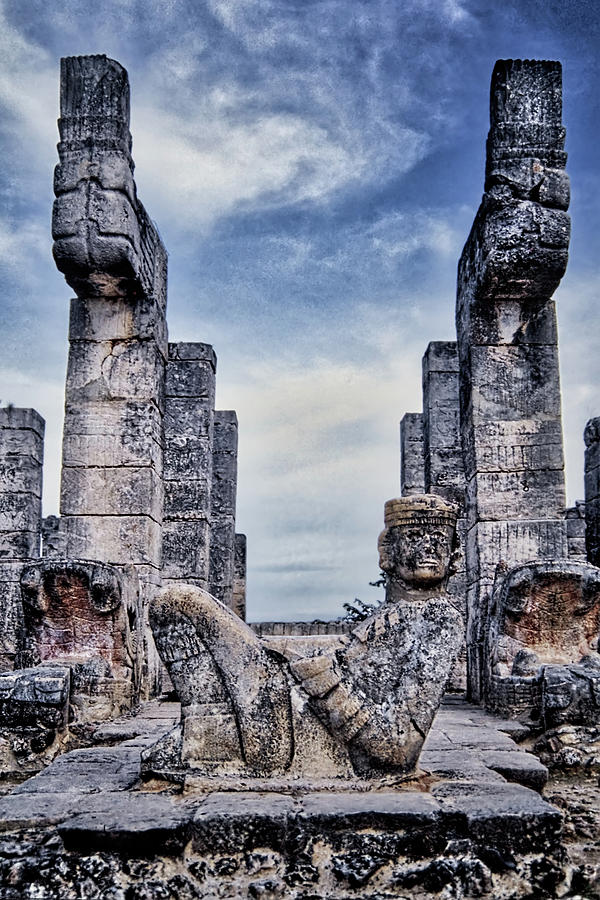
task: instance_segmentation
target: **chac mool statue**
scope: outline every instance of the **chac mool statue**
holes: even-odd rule
[[[447,599],[446,582],[456,560],[456,507],[433,495],[416,495],[388,501],[385,505],[385,528],[379,538],[380,565],[386,582],[386,601],[347,635],[260,638],[230,610],[205,591],[191,585],[168,586],[151,605],[150,618],[156,642],[182,704],[181,766],[205,775],[373,778],[392,775],[403,776],[415,770],[421,748],[437,711],[463,635],[463,619]]]

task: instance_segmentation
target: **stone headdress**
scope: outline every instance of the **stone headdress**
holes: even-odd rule
[[[458,507],[433,494],[419,494],[389,500],[385,503],[384,512],[384,522],[386,529],[392,527],[412,524],[447,525],[455,526],[459,512]]]

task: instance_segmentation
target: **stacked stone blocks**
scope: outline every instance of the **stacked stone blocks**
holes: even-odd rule
[[[400,473],[401,495],[406,496],[423,493],[425,489],[424,482],[424,436],[423,415],[419,413],[406,413],[403,417],[400,424],[400,460],[401,468]]]
[[[165,495],[163,536],[163,576],[170,580],[186,580],[205,588],[208,584],[209,568],[211,516],[211,497],[213,470],[213,448],[216,365],[216,356],[211,345],[199,343],[170,343],[166,376],[165,453],[164,463]]]
[[[0,410],[0,577],[2,581],[2,597],[0,601],[0,671],[13,669],[21,638],[22,616],[20,589],[20,576],[25,563],[38,557],[40,553],[43,447],[45,423],[35,410],[9,406]]]
[[[235,569],[235,531],[237,476],[238,422],[235,411],[217,411],[215,415],[212,472],[211,503],[211,546],[209,576],[209,592],[231,608],[233,601],[233,588]]]
[[[585,453],[585,499],[586,537],[586,551],[589,562],[596,566],[600,566],[600,417],[596,417],[589,420],[584,431]]]

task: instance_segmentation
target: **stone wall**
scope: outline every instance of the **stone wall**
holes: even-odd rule
[[[20,578],[24,563],[38,557],[40,552],[43,449],[45,422],[34,409],[8,407],[0,409],[0,577],[1,585],[0,608],[0,671],[12,670],[21,640],[22,612],[20,589]]]
[[[349,633],[354,626],[348,622],[332,620],[332,621],[288,622],[279,622],[269,621],[257,623],[251,623],[250,627],[260,636],[306,636]]]

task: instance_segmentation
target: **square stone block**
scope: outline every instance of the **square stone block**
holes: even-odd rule
[[[196,360],[188,359],[169,359],[166,371],[166,395],[172,397],[192,397],[201,399],[212,408],[214,408],[215,388],[215,371],[209,359],[200,359]]]
[[[187,436],[195,438],[203,437],[212,443],[214,412],[213,406],[198,398],[176,398],[167,396],[165,403],[164,425],[167,442],[176,441],[179,436]]]
[[[509,472],[485,472],[478,474],[468,482],[466,493],[467,503],[476,505],[479,518],[485,520],[495,520],[549,518],[553,515],[557,518],[561,518],[565,506],[564,475],[562,469],[552,470]]]
[[[122,564],[144,564],[156,566],[160,565],[161,553],[161,526],[149,516],[129,516],[125,515],[91,516],[63,516],[68,556],[87,558],[109,563]]]
[[[162,520],[163,500],[163,486],[162,479],[152,467],[115,467],[71,468],[63,465],[61,487],[61,512],[63,516],[94,515],[99,516],[124,515],[131,516],[148,515],[158,522]]]
[[[70,308],[69,341],[91,341],[132,340],[137,339],[154,340],[162,355],[166,359],[167,347],[167,330],[164,312],[153,297],[142,296],[134,303],[125,298],[113,298],[106,300],[99,298],[72,298]]]
[[[0,493],[0,532],[19,531],[39,532],[41,525],[41,496],[28,493],[22,493],[15,491],[5,491]]]
[[[211,493],[210,482],[203,479],[192,480],[187,478],[175,481],[168,480],[164,482],[164,513],[165,519],[172,518],[200,518],[207,519],[210,513],[211,505]]]
[[[40,548],[40,529],[29,531],[10,531],[0,532],[0,563],[6,560],[21,559],[31,559],[39,556]]]
[[[199,519],[187,520],[166,521],[163,525],[163,577],[168,578],[180,579],[188,576],[203,579],[208,579],[209,563],[210,528],[207,521]]]
[[[470,347],[470,376],[472,385],[477,387],[471,393],[471,401],[473,408],[473,419],[518,420],[539,416],[560,418],[560,395],[557,345],[534,347],[507,345],[503,346]]]
[[[215,453],[224,452],[237,453],[238,437],[238,423],[235,411],[215,411],[214,426],[214,442],[213,449]]]
[[[171,435],[167,437],[164,453],[164,477],[170,480],[189,479],[198,479],[207,480],[212,477],[213,457],[209,442],[199,437],[177,436]]]
[[[161,414],[154,402],[127,400],[115,401],[105,400],[96,403],[72,404],[67,402],[65,413],[65,425],[63,441],[63,464],[70,467],[87,466],[151,466],[159,473],[162,469],[162,426]]]
[[[478,576],[492,578],[499,562],[504,561],[508,567],[540,558],[561,558],[567,556],[566,526],[564,520],[540,520],[534,521],[488,521],[480,522],[469,529],[467,537],[467,569],[470,581]]]
[[[19,454],[3,454],[0,449],[0,494],[7,491],[12,492],[27,493],[41,498],[42,486],[42,468],[41,461],[34,456]]]

